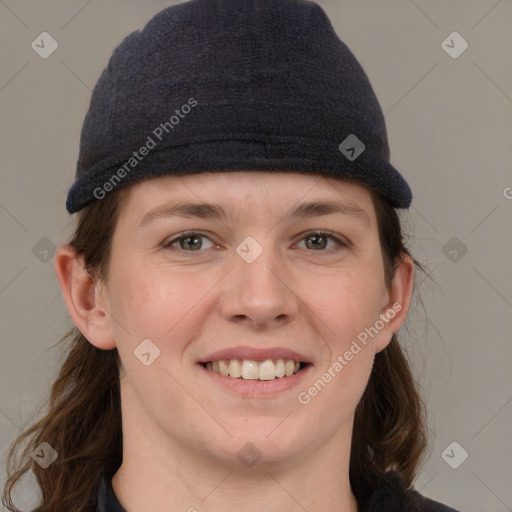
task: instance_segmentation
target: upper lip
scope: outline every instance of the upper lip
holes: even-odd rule
[[[203,363],[215,361],[232,359],[262,361],[270,359],[274,360],[278,359],[291,360],[298,362],[310,362],[310,360],[304,355],[296,351],[283,347],[255,348],[251,347],[239,346],[219,350],[208,355],[201,359],[198,363]]]

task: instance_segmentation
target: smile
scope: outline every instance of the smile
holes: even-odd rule
[[[229,377],[233,379],[272,381],[278,379],[290,377],[305,368],[310,364],[289,359],[267,359],[259,362],[251,359],[222,359],[215,361],[208,361],[202,364],[206,369],[220,374],[225,377]]]

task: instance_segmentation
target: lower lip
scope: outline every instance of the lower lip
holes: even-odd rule
[[[307,366],[301,370],[289,377],[276,378],[270,381],[252,380],[239,378],[239,379],[224,376],[219,373],[206,369],[203,365],[198,366],[214,381],[230,391],[242,396],[258,398],[259,397],[268,397],[277,395],[293,388],[297,386],[311,369],[312,365]]]

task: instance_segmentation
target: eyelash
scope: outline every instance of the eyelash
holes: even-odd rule
[[[180,236],[176,237],[169,241],[164,243],[164,248],[171,250],[176,250],[180,252],[198,253],[203,251],[200,249],[195,251],[193,250],[187,250],[180,248],[170,247],[175,243],[194,235],[206,238],[214,243],[208,236],[196,231],[188,231],[180,234]],[[349,243],[342,240],[331,232],[326,230],[314,230],[308,232],[303,235],[299,242],[311,236],[316,235],[324,236],[333,240],[341,247],[348,247]],[[307,249],[310,252],[320,252],[330,254],[333,248],[329,249],[323,249],[318,251]]]

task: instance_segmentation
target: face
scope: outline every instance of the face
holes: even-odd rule
[[[376,218],[369,190],[359,185],[315,175],[246,171],[160,177],[130,186],[113,238],[108,280],[101,289],[102,300],[109,312],[108,330],[121,358],[123,413],[170,445],[226,463],[238,462],[237,452],[250,441],[262,455],[262,463],[287,462],[350,438],[355,408],[367,384],[375,353],[385,347],[397,326],[392,326],[393,302],[386,286]]]

